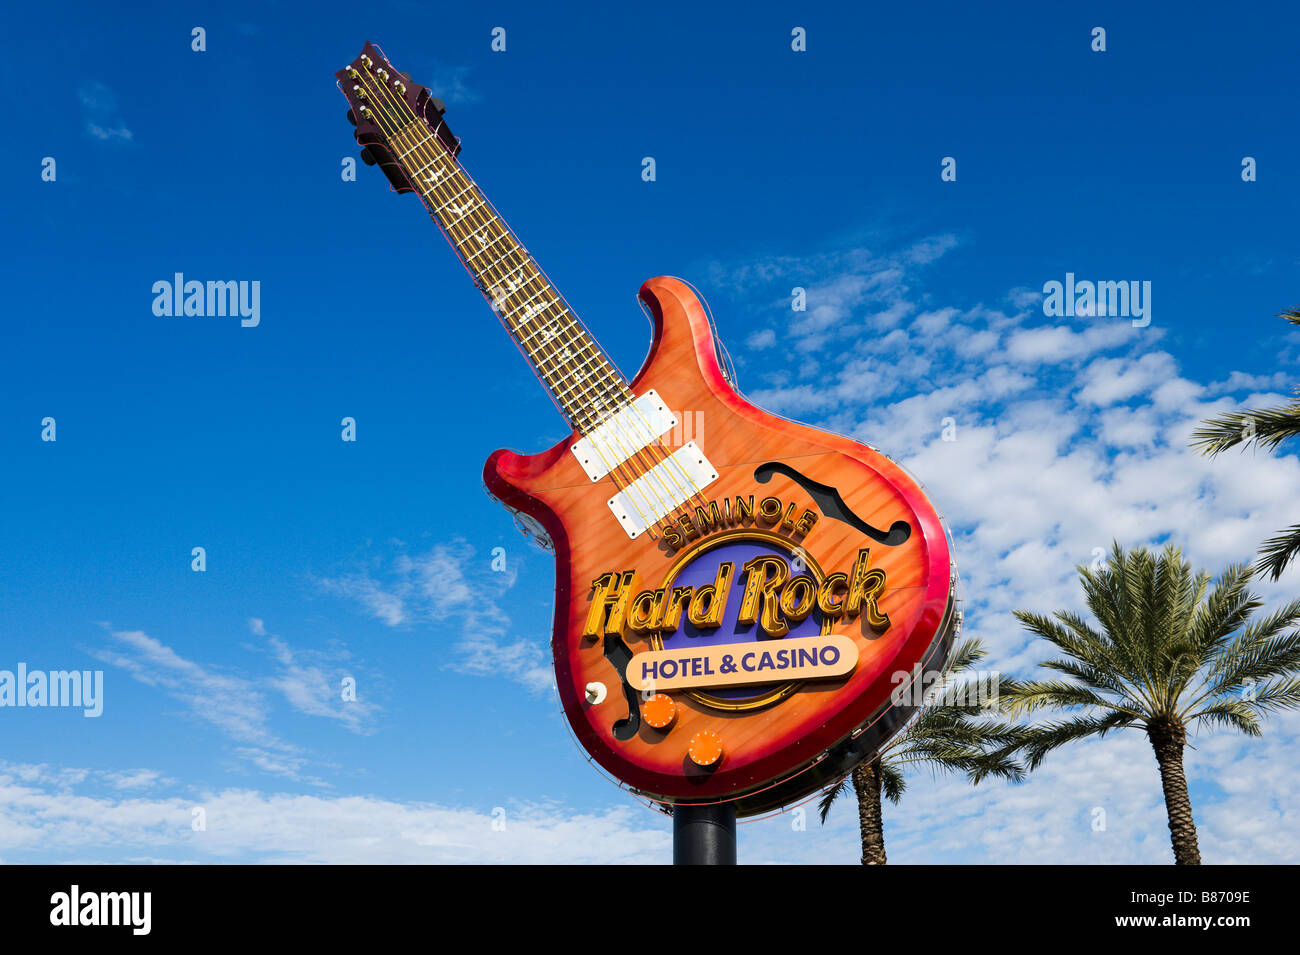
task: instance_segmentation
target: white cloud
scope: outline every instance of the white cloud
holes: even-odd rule
[[[1300,519],[1300,463],[1293,450],[1204,458],[1187,445],[1200,419],[1241,404],[1215,395],[1241,394],[1247,407],[1273,404],[1292,382],[1275,373],[1232,372],[1215,384],[1190,379],[1155,328],[1136,329],[1128,321],[1090,318],[1048,327],[1028,290],[1013,290],[1009,297],[1018,314],[912,297],[912,333],[902,342],[871,335],[868,310],[844,309],[841,327],[827,327],[809,355],[826,369],[821,381],[791,384],[775,378],[749,396],[755,403],[861,439],[889,453],[919,477],[952,526],[966,601],[966,633],[986,640],[992,666],[1024,676],[1050,652],[1011,617],[1011,610],[1083,609],[1076,569],[1118,541],[1125,547],[1174,540],[1195,564],[1217,573],[1230,563],[1252,561],[1260,541]],[[1168,836],[1153,757],[1139,732],[1063,749],[1021,786],[980,786],[916,776],[902,807],[885,809],[896,861],[1169,862]],[[1287,794],[1300,787],[1296,718],[1270,720],[1264,740],[1245,740],[1228,733],[1203,735],[1186,754],[1207,861],[1297,861],[1300,839],[1269,839],[1253,819],[1266,819],[1274,832],[1296,819]],[[745,294],[762,303],[803,271],[788,259],[770,275],[770,288],[752,284]],[[1268,601],[1295,594],[1300,570],[1292,568],[1278,584],[1257,580],[1255,588]],[[871,286],[870,269],[893,273],[888,256],[848,268],[857,289]],[[1093,832],[1091,810],[1106,808],[1107,830]],[[777,347],[804,342],[794,329],[778,333]],[[956,441],[941,440],[946,417],[956,421]],[[844,288],[834,275],[825,275],[823,288]]]
[[[709,268],[714,284],[740,291],[762,285],[767,308],[781,310],[780,325],[796,351],[806,354],[823,349],[864,325],[880,333],[895,328],[918,308],[909,295],[909,284],[927,267],[959,245],[954,235],[940,235],[921,239],[895,254],[879,255],[862,247],[808,258],[774,257],[735,267],[715,263]],[[790,290],[797,287],[806,289],[806,311],[791,312]],[[752,347],[767,347],[771,340],[761,332]],[[922,318],[934,322],[940,313],[933,313]],[[776,289],[770,285],[778,276],[782,282]]]
[[[114,788],[127,790],[142,789],[150,789],[162,784],[171,784],[175,781],[165,776],[158,771],[146,769],[133,770],[107,773],[105,777]]]
[[[1139,331],[1127,323],[1097,324],[1078,330],[1065,325],[1048,326],[1024,329],[1009,336],[1005,353],[1014,361],[1032,364],[1055,363],[1087,356],[1116,346],[1136,336]]]
[[[102,788],[108,773],[0,763],[0,859],[8,863],[37,861],[134,862],[408,864],[423,863],[572,864],[665,862],[671,855],[669,820],[634,806],[585,813],[553,805],[504,802],[504,806],[474,809],[369,796],[300,795],[233,789],[211,792],[154,793],[127,798]],[[195,809],[203,809],[204,829],[194,829]]]
[[[1247,392],[1275,392],[1292,389],[1295,384],[1291,375],[1284,371],[1279,371],[1270,375],[1266,374],[1250,374],[1239,371],[1232,371],[1224,380],[1206,385],[1206,393],[1212,395]]]
[[[433,626],[444,632],[450,619],[460,621],[460,636],[453,645],[456,658],[447,665],[458,671],[483,676],[505,676],[536,692],[552,687],[554,680],[545,642],[520,634],[496,598],[507,592],[516,580],[517,564],[511,561],[509,573],[493,572],[488,561],[475,563],[475,551],[465,543],[459,542],[438,545],[414,557],[402,551],[369,567],[318,581],[322,589],[359,604],[365,611],[391,627]]]

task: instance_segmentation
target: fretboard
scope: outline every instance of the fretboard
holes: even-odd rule
[[[412,121],[389,135],[390,147],[432,215],[439,224],[479,288],[566,417],[579,433],[587,433],[632,399],[628,384],[471,178],[422,121]]]

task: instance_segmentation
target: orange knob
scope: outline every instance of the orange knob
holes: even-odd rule
[[[719,762],[723,754],[723,747],[720,737],[712,731],[703,730],[696,733],[690,740],[688,752],[689,758],[696,764],[702,767],[713,766]]]
[[[674,722],[677,712],[676,707],[671,697],[662,693],[657,693],[644,703],[642,710],[643,718],[648,725],[656,729],[666,729]]]

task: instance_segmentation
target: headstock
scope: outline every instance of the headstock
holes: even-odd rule
[[[355,126],[354,137],[362,147],[361,158],[368,165],[378,164],[398,193],[415,191],[397,155],[401,150],[393,141],[413,120],[423,123],[434,136],[438,144],[453,157],[460,151],[460,142],[451,132],[444,120],[445,105],[425,87],[413,82],[409,75],[396,70],[377,46],[367,41],[357,59],[335,74],[340,89],[349,103],[348,119]]]

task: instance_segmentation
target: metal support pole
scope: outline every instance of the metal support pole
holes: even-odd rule
[[[709,805],[677,805],[673,811],[673,861],[675,865],[736,865],[736,814],[732,802]]]

